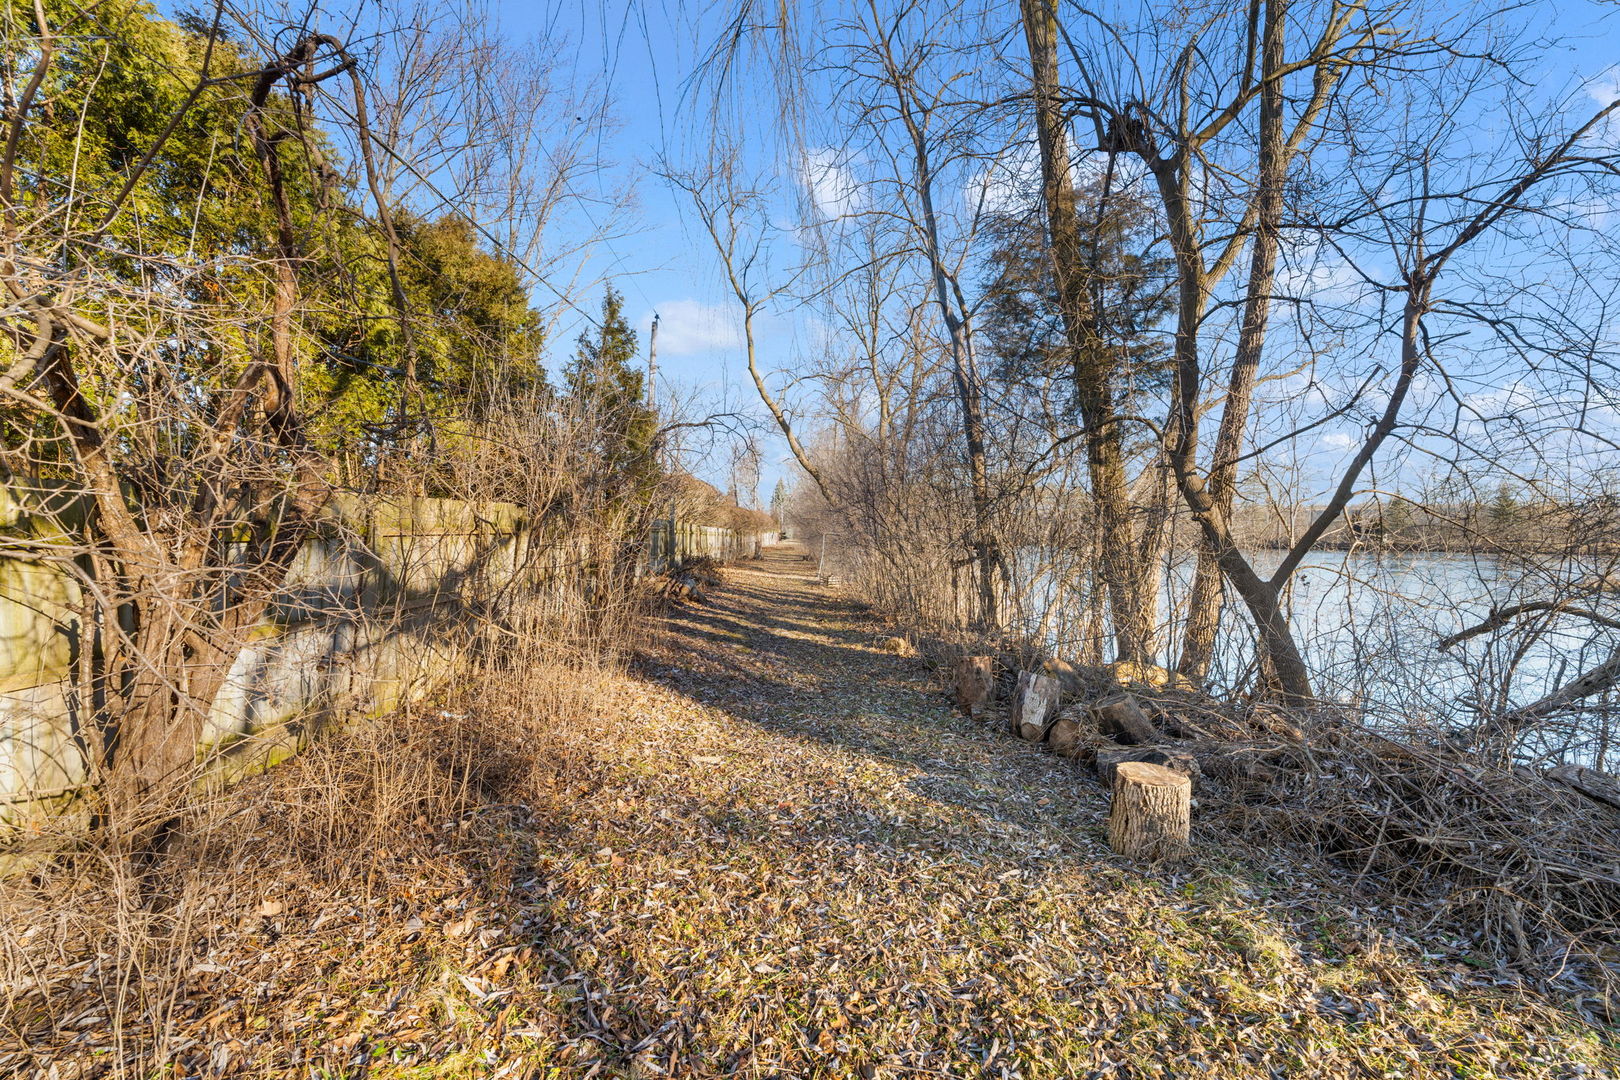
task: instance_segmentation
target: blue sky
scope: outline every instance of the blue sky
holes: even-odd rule
[[[676,199],[652,171],[660,154],[678,155],[680,144],[702,112],[685,85],[694,65],[694,30],[685,7],[619,3],[592,5],[565,2],[551,7],[505,0],[498,7],[501,22],[514,36],[525,37],[552,29],[586,45],[577,52],[578,76],[608,85],[617,128],[603,134],[602,154],[613,166],[595,179],[598,192],[605,200],[620,186],[633,186],[636,200],[625,220],[626,234],[605,241],[590,264],[592,278],[610,278],[621,292],[644,345],[653,311],[660,312],[659,367],[670,379],[689,384],[717,383],[731,366],[741,365],[740,337],[705,237],[688,229]],[[558,333],[557,342],[571,341],[579,328],[577,322]],[[597,287],[581,301],[594,311],[601,294]]]
[[[584,289],[564,278],[555,283],[594,314],[605,278],[621,290],[644,349],[653,311],[661,315],[659,338],[660,399],[686,398],[697,412],[738,411],[764,418],[747,375],[735,302],[725,286],[709,241],[673,193],[651,170],[661,154],[679,163],[708,136],[709,101],[689,84],[699,58],[715,39],[731,2],[691,4],[666,0],[487,0],[508,39],[562,43],[560,78],[607,92],[613,124],[594,134],[596,152],[610,167],[590,176],[595,202],[570,204],[564,212],[583,216],[570,233],[582,233],[602,223],[594,218],[623,191],[632,196],[616,230],[586,260],[577,281],[598,283]],[[1537,2],[1523,8],[1524,26],[1564,40],[1545,55],[1536,97],[1589,86],[1588,104],[1620,93],[1620,4],[1595,2]],[[742,70],[736,90],[743,107],[729,119],[750,129],[746,164],[776,181],[783,222],[792,218],[791,200],[802,191],[801,153],[785,149],[775,91],[758,71]],[[785,368],[823,342],[821,325],[802,315],[785,314],[757,324],[761,365],[769,372]],[[1328,426],[1299,443],[1308,471],[1325,478],[1355,440],[1355,431]],[[811,158],[842,137],[831,104],[810,102]],[[786,468],[786,447],[760,422],[766,459],[759,493],[766,497]],[[549,360],[554,367],[565,361],[584,321],[565,311],[549,341]],[[724,484],[728,456],[724,436],[689,463],[700,476]],[[824,33],[852,8],[833,3],[796,7],[800,20]],[[1342,286],[1343,266],[1329,263],[1299,269],[1327,290]],[[1506,404],[1536,388],[1522,384],[1495,386],[1488,381],[1477,390]],[[1008,39],[1016,49],[1016,4],[1003,0]],[[1598,209],[1608,228],[1620,229],[1620,207]],[[1480,116],[1477,128],[1482,146],[1493,138],[1490,117]],[[555,294],[541,287],[534,295],[542,309],[555,306]],[[810,193],[824,208],[841,197],[837,190]],[[1437,10],[1466,13],[1477,9],[1456,3]],[[997,8],[986,7],[990,24],[1000,33]],[[832,97],[833,85],[820,81],[816,93]]]
[[[689,83],[701,50],[714,39],[717,7],[653,3],[533,3],[499,0],[495,9],[503,27],[516,38],[559,33],[584,46],[575,51],[578,79],[608,86],[616,127],[602,136],[601,153],[613,166],[594,179],[604,200],[626,185],[634,189],[634,202],[626,216],[624,233],[603,243],[590,261],[584,280],[610,279],[623,295],[644,352],[654,311],[661,317],[657,340],[660,398],[683,397],[700,411],[747,411],[757,423],[764,415],[747,374],[738,309],[720,274],[708,238],[653,169],[661,154],[679,163],[685,146],[704,137],[705,104]],[[791,321],[768,317],[759,320],[758,350],[763,367],[772,371],[788,364],[800,331]],[[787,475],[785,443],[761,426],[766,456],[759,494],[766,501],[778,477]],[[724,435],[705,457],[702,444],[694,448],[693,470],[720,484],[728,468]],[[565,315],[552,341],[551,364],[561,364],[584,323]],[[580,304],[594,313],[602,295],[599,284],[581,296]]]
[[[647,326],[655,310],[660,313],[659,372],[679,391],[697,391],[704,404],[758,410],[745,368],[735,307],[723,285],[707,240],[683,215],[683,208],[649,168],[661,152],[680,160],[682,146],[702,135],[707,103],[693,94],[688,83],[701,49],[714,38],[720,7],[622,2],[533,4],[501,0],[496,8],[502,23],[517,38],[539,33],[563,34],[581,47],[573,51],[579,79],[603,82],[611,91],[617,127],[603,136],[602,153],[615,164],[596,179],[604,197],[619,185],[633,185],[637,199],[626,220],[626,233],[605,243],[590,264],[587,279],[610,277],[622,293],[645,348]],[[1619,92],[1620,35],[1613,3],[1536,4],[1525,8],[1526,26],[1546,25],[1549,35],[1568,39],[1546,56],[1545,92],[1591,83],[1595,95]],[[791,320],[768,322],[760,341],[761,362],[770,371],[787,365],[808,331]],[[1312,469],[1326,476],[1354,440],[1353,432],[1324,429],[1303,447]],[[784,445],[768,438],[767,473],[761,487],[766,496],[783,467]],[[762,88],[758,98],[761,114],[743,118],[760,130],[771,127],[774,92]],[[757,151],[754,166],[775,171],[786,188],[799,182]],[[579,327],[565,322],[552,347],[564,352]],[[724,453],[716,462],[693,464],[711,479],[722,479]],[[1006,6],[1010,27],[1017,11],[1010,0]],[[582,300],[594,309],[600,289]],[[823,18],[838,7],[819,8]],[[1335,269],[1317,269],[1330,278]]]

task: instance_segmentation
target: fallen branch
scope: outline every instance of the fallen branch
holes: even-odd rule
[[[1549,770],[1546,774],[1549,779],[1566,786],[1598,802],[1620,809],[1620,778],[1588,768],[1571,764],[1564,764]]]
[[[1575,606],[1566,601],[1537,601],[1493,610],[1485,620],[1473,626],[1442,639],[1437,643],[1440,649],[1447,650],[1464,641],[1501,628],[1514,619],[1524,615],[1540,612],[1575,615],[1611,629],[1620,629],[1620,619],[1616,619],[1585,608]]]

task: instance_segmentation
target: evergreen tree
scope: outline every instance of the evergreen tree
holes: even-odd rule
[[[623,315],[623,296],[609,284],[605,290],[599,325],[594,334],[588,330],[578,338],[575,356],[565,369],[565,388],[571,400],[597,415],[604,482],[623,500],[649,499],[658,474],[654,451],[657,417],[645,402],[645,375],[638,362],[637,334]]]
[[[1489,506],[1488,520],[1493,529],[1503,529],[1510,528],[1518,522],[1520,516],[1518,499],[1513,486],[1504,481],[1499,486]]]
[[[1170,260],[1152,254],[1153,222],[1147,211],[1130,195],[1115,193],[1102,214],[1096,213],[1100,193],[1087,190],[1083,217],[1092,258],[1086,271],[1093,356],[1077,357],[1067,339],[1050,252],[1043,223],[1029,216],[1005,215],[991,221],[986,230],[991,242],[985,312],[981,322],[998,378],[1013,385],[1036,384],[1048,379],[1069,383],[1070,398],[1064,411],[1069,419],[1077,415],[1082,370],[1102,371],[1122,402],[1137,392],[1160,389],[1169,383],[1169,357],[1162,337],[1153,328],[1173,307],[1168,287]]]
[[[1414,526],[1415,522],[1411,503],[1402,498],[1395,497],[1386,501],[1383,518],[1386,537],[1392,542],[1404,539],[1404,534]]]

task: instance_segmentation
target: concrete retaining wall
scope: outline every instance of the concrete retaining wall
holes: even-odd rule
[[[240,652],[208,719],[199,753],[210,768],[230,776],[264,767],[295,752],[321,723],[345,714],[377,714],[425,693],[456,667],[457,652],[468,639],[464,621],[499,611],[517,590],[540,590],[567,553],[538,549],[518,506],[434,499],[340,496],[329,507],[328,528],[299,552],[273,609]],[[0,558],[0,821],[16,823],[70,801],[86,782],[93,738],[78,699],[79,613],[85,596],[65,546],[63,560]],[[724,560],[752,554],[753,536],[741,542],[731,530],[681,525],[672,540],[666,523],[652,532],[648,561],[655,569],[703,554]],[[0,530],[38,532],[38,525],[6,498],[0,498]]]
[[[708,557],[724,562],[752,557],[758,545],[775,544],[780,536],[775,532],[746,533],[722,527],[706,526],[678,520],[672,527],[668,518],[653,522],[648,549],[648,569],[659,571],[677,568],[691,558]]]

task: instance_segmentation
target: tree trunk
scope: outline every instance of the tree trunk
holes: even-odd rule
[[[1178,858],[1188,852],[1190,844],[1191,777],[1162,766],[1141,762],[1123,762],[1116,766],[1107,829],[1109,842],[1115,851],[1132,858],[1153,860]]]
[[[1242,322],[1213,454],[1208,484],[1210,498],[1229,523],[1233,507],[1239,458],[1242,453],[1257,371],[1265,342],[1278,253],[1278,229],[1281,219],[1288,158],[1284,135],[1284,101],[1282,80],[1268,77],[1260,92],[1258,167],[1255,229],[1251,243],[1251,262]],[[1217,547],[1205,541],[1200,547],[1177,671],[1202,682],[1212,661],[1224,595]],[[1286,3],[1273,1],[1266,6],[1261,68],[1263,78],[1282,69],[1284,63]]]
[[[929,139],[912,112],[912,101],[898,71],[890,76],[901,107],[900,114],[912,143],[916,172],[915,183],[922,213],[921,232],[936,301],[949,334],[953,381],[961,408],[965,450],[970,477],[972,520],[967,542],[977,568],[976,585],[978,608],[976,621],[980,630],[991,633],[1000,628],[998,577],[1002,560],[991,528],[991,497],[982,400],[972,343],[969,306],[942,254],[932,188],[933,178]]]
[[[1214,651],[1224,605],[1224,581],[1215,547],[1206,540],[1201,540],[1198,546],[1193,580],[1187,603],[1181,651],[1177,664],[1177,672],[1201,684],[1207,676],[1214,657]]]
[[[1149,638],[1152,612],[1144,613],[1142,559],[1134,533],[1120,422],[1116,419],[1115,359],[1097,333],[1086,288],[1084,240],[1081,236],[1057,71],[1057,20],[1050,0],[1021,0],[1021,13],[1030,59],[1037,135],[1041,151],[1044,204],[1059,299],[1085,441],[1089,476],[1102,546],[1100,568],[1109,599],[1118,659],[1147,663],[1152,660]]]

